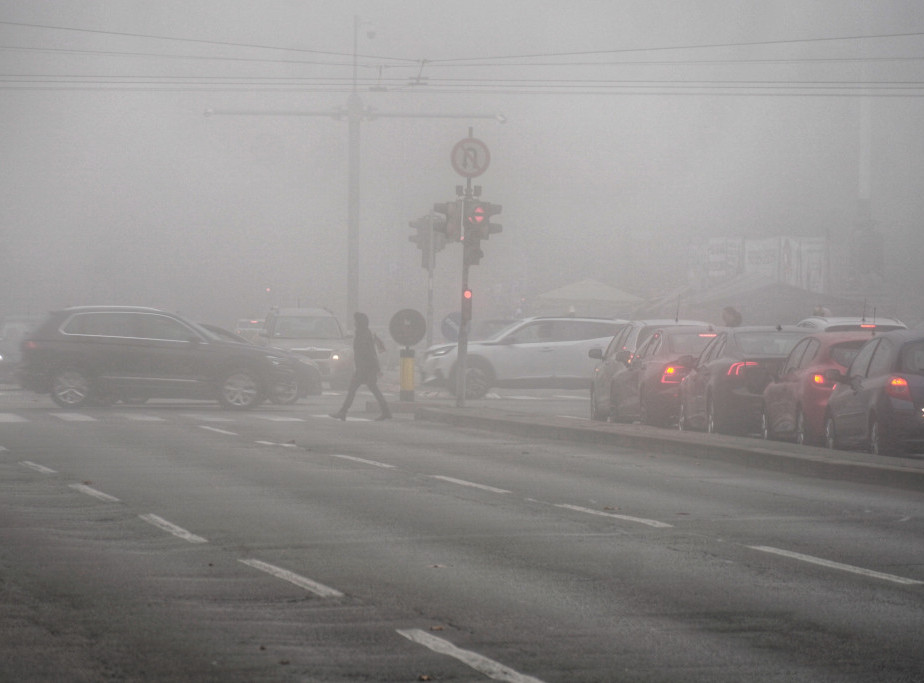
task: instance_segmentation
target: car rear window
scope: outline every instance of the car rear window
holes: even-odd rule
[[[716,336],[715,333],[681,333],[670,335],[669,340],[669,346],[673,352],[688,355],[699,355],[708,343]]]
[[[855,340],[838,344],[832,347],[829,352],[831,360],[847,368],[860,349],[866,342],[866,340]]]
[[[806,336],[804,332],[769,331],[771,332],[747,332],[736,335],[737,343],[743,353],[749,355],[787,356],[800,339]]]
[[[901,354],[901,371],[909,374],[924,375],[924,340],[920,340],[905,345],[902,349]]]

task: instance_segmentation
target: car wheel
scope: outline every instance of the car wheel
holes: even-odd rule
[[[219,390],[219,401],[223,408],[244,410],[254,408],[262,402],[263,396],[258,378],[252,372],[245,370],[239,370],[227,374],[221,382]]]
[[[763,407],[761,411],[761,421],[760,434],[762,439],[767,440],[771,440],[771,433],[769,423],[769,418],[767,414],[766,407]]]
[[[300,395],[298,383],[294,378],[286,380],[282,380],[275,385],[269,395],[269,398],[272,403],[280,405],[288,405],[296,403]]]
[[[707,401],[706,416],[706,431],[709,433],[719,433],[719,426],[717,419],[714,402],[710,397]]]
[[[590,419],[593,421],[606,421],[606,416],[600,412],[597,406],[596,398],[594,393],[593,386],[591,386],[590,395]]]
[[[805,445],[810,443],[810,441],[806,434],[805,419],[802,409],[799,407],[796,412],[795,425],[795,443],[799,445]]]
[[[824,429],[825,447],[829,449],[834,449],[838,448],[835,424],[832,416],[826,416],[824,424]]]
[[[88,404],[91,400],[92,388],[91,380],[85,372],[71,368],[67,368],[55,373],[51,379],[51,398],[59,406],[65,408],[77,408]]]
[[[868,449],[871,454],[878,455],[892,455],[898,450],[894,443],[887,437],[882,428],[882,424],[874,414],[870,419],[869,430],[869,438]]]
[[[690,427],[687,422],[686,411],[687,413],[685,402],[681,399],[678,410],[677,427],[679,431],[689,431]]]

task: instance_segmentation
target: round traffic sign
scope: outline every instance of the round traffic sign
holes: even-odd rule
[[[484,142],[475,138],[467,138],[458,142],[454,147],[451,154],[451,163],[454,170],[461,176],[470,178],[479,176],[486,171],[490,163],[490,153]]]
[[[403,309],[394,314],[389,325],[389,331],[393,339],[399,344],[406,346],[412,346],[422,340],[426,333],[426,321],[422,314],[413,309]]]

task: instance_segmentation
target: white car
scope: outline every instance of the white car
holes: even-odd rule
[[[588,356],[590,348],[603,348],[629,321],[618,319],[567,317],[536,317],[517,321],[487,340],[468,342],[466,361],[466,398],[482,398],[492,386],[516,387],[554,387],[585,388],[593,371],[594,363]],[[434,345],[426,350],[422,362],[423,384],[447,386],[453,392],[456,386],[457,344]]]

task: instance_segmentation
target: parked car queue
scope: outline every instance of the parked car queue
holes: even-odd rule
[[[647,424],[675,425],[680,429],[755,436],[837,448],[861,449],[882,455],[924,451],[924,330],[907,330],[899,320],[832,319],[814,318],[791,326],[731,327],[697,332],[712,337],[697,357],[674,354],[657,364],[662,412],[654,420],[637,394],[635,413],[601,408],[599,379],[604,352],[598,349],[589,353],[599,361],[591,386],[591,419],[621,421],[639,420]],[[620,359],[622,367],[608,374],[615,386],[631,386],[635,355]],[[667,338],[680,332],[680,326],[666,326],[653,334]]]

